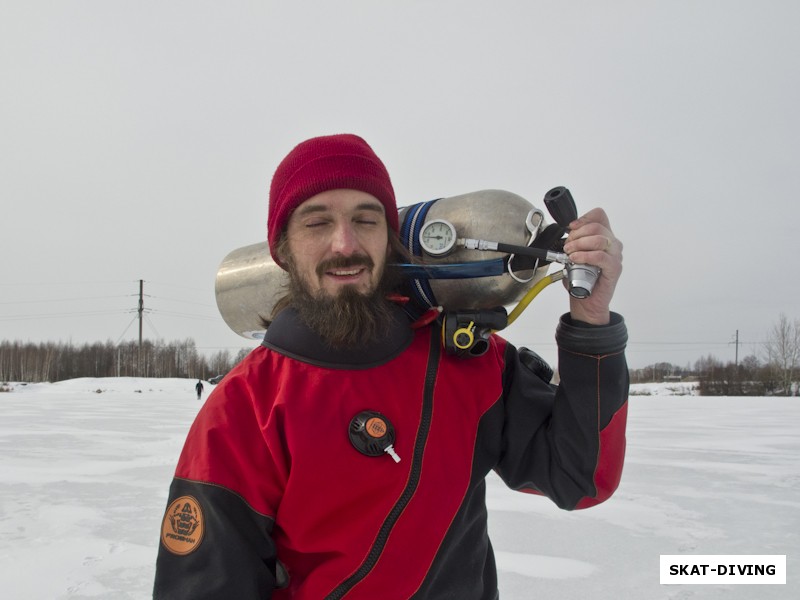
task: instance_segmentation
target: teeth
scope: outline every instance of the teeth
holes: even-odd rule
[[[354,270],[340,271],[333,271],[333,274],[337,276],[349,276],[358,274],[360,271],[360,269],[352,269]]]

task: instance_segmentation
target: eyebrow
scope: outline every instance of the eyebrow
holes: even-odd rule
[[[320,204],[307,204],[297,209],[296,213],[300,216],[315,213],[325,212],[330,210],[328,206]],[[382,214],[385,212],[383,205],[378,202],[363,202],[355,206],[355,211],[363,210],[372,211]]]

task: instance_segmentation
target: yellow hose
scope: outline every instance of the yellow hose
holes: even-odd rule
[[[551,284],[564,278],[565,274],[564,270],[561,270],[546,276],[537,282],[525,295],[518,303],[508,316],[508,325],[514,322],[519,315],[523,312],[534,298],[546,287]]]

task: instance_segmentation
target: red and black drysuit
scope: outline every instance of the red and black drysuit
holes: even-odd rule
[[[606,500],[618,486],[624,457],[628,378],[624,352],[627,336],[624,320],[615,314],[609,326],[592,327],[563,317],[555,334],[559,346],[560,384],[556,388],[538,374],[539,357],[494,335],[485,355],[464,360],[444,353],[438,324],[413,331],[401,314],[381,341],[356,351],[331,351],[288,309],[270,325],[264,343],[224,378],[205,403],[189,432],[170,491],[170,502],[186,496],[196,500],[202,514],[203,538],[185,555],[174,554],[161,543],[157,563],[154,594],[155,599],[395,599],[497,599],[496,568],[488,535],[484,477],[493,469],[513,489],[545,495],[566,510],[585,508]],[[381,412],[395,426],[398,464],[388,454],[370,458],[355,449],[347,434],[352,417],[365,409]]]

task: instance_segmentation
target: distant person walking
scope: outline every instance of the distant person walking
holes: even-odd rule
[[[198,381],[195,387],[197,394],[197,399],[200,400],[204,389],[204,387],[201,380],[198,380]]]

